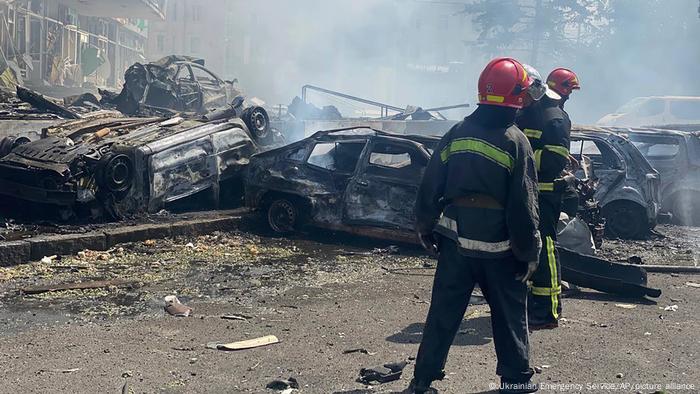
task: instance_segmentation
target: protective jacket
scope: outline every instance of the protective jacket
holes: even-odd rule
[[[567,185],[563,182],[554,182],[560,177],[568,162],[570,143],[570,136],[571,122],[567,113],[560,108],[557,101],[545,97],[520,112],[515,122],[520,127],[528,138],[534,152],[540,192],[557,191],[563,192]]]
[[[416,205],[417,230],[424,235],[433,231],[455,241],[463,255],[484,258],[499,258],[512,255],[522,262],[537,261],[541,244],[538,228],[537,178],[533,153],[529,143],[524,135],[512,122],[514,109],[482,105],[475,112],[453,127],[441,140],[434,152],[424,175],[418,194]]]

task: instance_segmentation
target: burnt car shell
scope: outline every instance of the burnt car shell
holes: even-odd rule
[[[571,154],[579,160],[583,154],[592,160],[594,172],[599,183],[595,195],[601,206],[603,215],[607,219],[606,230],[609,235],[624,238],[639,238],[645,236],[657,223],[660,178],[658,173],[627,138],[594,126],[573,126],[571,137]]]
[[[131,115],[138,114],[145,114],[159,110],[167,110],[184,112],[203,113],[209,110],[226,106],[232,99],[242,94],[234,86],[233,82],[223,80],[204,66],[204,60],[185,56],[172,56],[165,57],[157,61],[145,64],[135,63],[125,73],[125,81],[124,86],[120,94],[113,97],[107,92],[102,91],[104,103],[116,105],[121,112]]]
[[[317,132],[312,136],[284,147],[254,155],[249,166],[246,181],[246,203],[248,207],[265,209],[270,227],[279,232],[288,232],[303,224],[403,242],[416,242],[414,230],[414,205],[419,184],[430,157],[429,147],[436,145],[440,138],[433,137],[397,135],[362,127]]]
[[[70,126],[46,131],[45,138],[18,146],[0,160],[0,193],[14,199],[58,206],[62,212],[76,213],[85,207],[92,218],[107,213],[115,218],[138,212],[156,212],[167,204],[207,189],[218,192],[220,183],[241,175],[251,156],[258,148],[243,121],[237,118],[212,121],[189,119],[135,118],[115,117],[70,122]],[[72,214],[61,214],[67,218]]]
[[[673,222],[678,224],[700,226],[700,181],[700,134],[662,129],[648,128],[629,128],[611,127],[605,129],[627,136],[651,164],[661,174],[660,191],[660,211],[672,214]]]

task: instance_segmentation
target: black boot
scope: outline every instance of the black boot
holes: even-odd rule
[[[499,389],[499,393],[504,394],[521,394],[532,393],[537,392],[539,388],[538,384],[531,381],[520,383],[510,382],[502,380],[501,383],[501,388]]]
[[[410,381],[409,387],[402,393],[409,394],[436,394],[439,392],[435,389],[430,387],[431,383],[427,381],[417,380],[415,378]]]

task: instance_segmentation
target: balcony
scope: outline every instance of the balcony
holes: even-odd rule
[[[103,17],[131,18],[148,19],[157,19],[164,20],[164,15],[161,5],[164,1],[150,0],[111,0],[107,1],[103,0],[54,0],[77,11],[80,15]]]

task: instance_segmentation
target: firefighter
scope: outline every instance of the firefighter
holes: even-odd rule
[[[535,155],[535,162],[538,176],[540,221],[539,228],[543,243],[538,269],[533,276],[528,303],[529,330],[552,329],[558,327],[558,321],[562,311],[561,296],[561,271],[559,257],[555,245],[557,238],[557,225],[562,208],[563,194],[572,196],[569,201],[574,201],[573,215],[575,214],[578,198],[572,184],[575,178],[564,171],[570,160],[570,136],[571,122],[561,107],[564,97],[553,87],[559,83],[544,84],[538,72],[526,65],[536,84],[543,84],[546,91],[541,100],[535,102],[523,109],[517,116],[516,123],[523,131],[528,138]],[[559,72],[555,70],[551,75],[559,76]]]
[[[522,106],[532,81],[520,63],[511,58],[498,58],[491,61],[482,72],[478,82],[479,106],[474,112],[452,128],[441,140],[428,165],[419,189],[416,205],[416,228],[422,244],[428,251],[439,254],[432,292],[432,300],[417,357],[414,377],[408,391],[416,393],[432,392],[431,381],[442,379],[449,349],[462,320],[473,289],[478,283],[490,307],[494,342],[498,360],[496,373],[501,377],[501,393],[528,393],[537,391],[538,386],[530,381],[534,371],[529,367],[529,348],[526,312],[527,292],[526,282],[536,269],[541,242],[538,230],[537,185],[534,157],[526,137],[514,124],[516,112]]]

